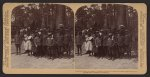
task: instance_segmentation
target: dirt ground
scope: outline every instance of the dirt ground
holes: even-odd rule
[[[29,56],[26,54],[16,55],[15,52],[15,48],[14,44],[12,44],[12,48],[11,51],[12,49],[11,60],[11,67],[14,68],[47,68],[54,69],[52,68],[57,69],[73,69],[75,65],[75,68],[80,69],[136,69],[138,64],[138,62],[136,58],[126,59],[117,59],[113,61],[111,60],[109,60],[105,58],[101,59],[103,58],[98,59],[98,58],[92,56],[88,56],[87,54],[80,56],[76,56],[73,58],[62,58],[58,59],[60,58],[54,59],[54,60],[43,57],[42,58],[38,58],[33,56]],[[24,51],[25,50],[22,50],[22,54]]]
[[[53,60],[46,57],[36,58],[38,57],[33,56],[29,56],[26,54],[23,53],[25,52],[22,45],[21,49],[21,53],[23,54],[19,55],[16,55],[15,49],[15,45],[13,44],[12,43],[11,52],[12,50],[11,59],[11,67],[14,68],[45,68],[58,69],[56,68],[62,69],[60,68],[65,69],[73,69],[74,67],[74,58],[65,58],[67,57],[63,58],[57,58]]]
[[[75,56],[75,63],[76,63],[75,67],[78,69],[136,69],[138,64],[137,61],[137,59],[136,58],[128,59],[121,59],[109,60],[105,58],[97,58],[93,56],[85,55],[81,56]]]

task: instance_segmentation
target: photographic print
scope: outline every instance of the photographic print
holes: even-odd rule
[[[137,70],[138,66],[138,14],[136,9],[130,6],[125,5],[121,4],[91,4],[90,6],[86,6],[86,5],[79,8],[76,13],[76,20],[75,24],[76,40],[77,53],[76,62],[76,68],[82,68],[101,69],[106,68],[128,69],[132,68]]]
[[[74,14],[72,10],[68,7],[64,5],[56,4],[38,3],[40,4],[34,4],[20,5],[14,8],[12,11],[11,34],[11,54],[12,68],[73,68],[73,54],[74,56],[73,47],[73,38],[74,18]]]
[[[147,6],[143,3],[5,3],[3,6],[3,68],[3,72],[7,74],[145,74],[147,71],[147,47],[146,43],[147,41],[146,37],[147,23]]]

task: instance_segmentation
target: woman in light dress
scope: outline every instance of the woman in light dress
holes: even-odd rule
[[[90,57],[91,55],[91,53],[93,48],[92,41],[93,37],[89,35],[85,35],[85,40],[86,38],[85,42],[84,46],[85,45],[86,54],[87,53],[88,53]]]
[[[31,38],[33,37],[29,35],[30,36],[24,35],[25,39],[24,40],[24,49],[26,54],[27,52],[29,56],[30,55],[32,47]]]

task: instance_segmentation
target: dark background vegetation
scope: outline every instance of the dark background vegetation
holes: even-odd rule
[[[39,77],[44,76],[49,77],[49,75],[47,75],[39,74],[41,75],[37,74],[39,75],[29,74],[28,75],[26,74],[19,75],[15,74],[4,74],[2,70],[2,59],[3,47],[2,49],[3,45],[3,28],[2,24],[3,26],[2,19],[3,21],[2,17],[3,17],[2,11],[3,13],[2,8],[3,4],[8,2],[11,3],[18,3],[27,2],[25,3],[30,2],[49,2],[62,3],[60,2],[65,3],[73,3],[71,2],[78,3],[83,3],[85,2],[92,3],[90,2],[94,3],[98,2],[99,3],[144,3],[146,4],[148,9],[147,16],[148,16],[147,20],[150,20],[149,9],[150,11],[150,1],[148,0],[73,0],[75,1],[71,0],[50,0],[52,1],[46,0],[31,0],[33,1],[29,0],[31,1],[27,0],[12,0],[14,1],[10,0],[1,0],[0,2],[1,8],[0,8],[1,10],[0,15],[1,13],[1,18],[0,25],[1,23],[0,30],[1,35],[0,33],[1,39],[0,37],[1,42],[0,45],[1,49],[1,53],[0,56],[1,60],[0,61],[1,65],[0,69],[1,69],[0,73],[0,77],[25,77],[29,76],[32,77],[34,76]],[[150,66],[149,68],[150,62],[150,48],[148,48],[150,45],[150,40],[147,40],[147,53],[148,57],[147,55],[148,61],[147,59],[148,63],[147,61],[148,68],[146,69],[148,69],[146,74],[142,75],[129,75],[131,74],[127,75],[75,75],[73,76],[81,77],[85,77],[83,76],[90,77],[90,76],[97,77],[150,77]],[[150,39],[150,32],[149,28],[150,28],[148,25],[150,25],[150,22],[147,22],[147,39]],[[61,76],[67,77],[67,76],[69,77],[74,75],[50,75],[51,76],[56,76],[56,77],[60,76],[63,77]]]
[[[99,31],[102,30],[106,33],[110,33],[109,32],[116,34],[114,33],[120,33],[122,35],[129,35],[130,38],[127,38],[131,41],[129,45],[131,45],[130,48],[135,51],[137,52],[138,44],[138,15],[137,10],[130,6],[125,5],[121,4],[103,4],[99,5],[97,4],[93,4],[90,6],[84,6],[79,8],[75,14],[76,14],[75,31],[76,33],[83,30],[83,29],[87,29],[91,28],[95,31]]]
[[[12,28],[12,38],[16,32],[17,31],[23,28],[26,29],[24,28],[30,27],[33,31],[37,29],[38,28],[45,28],[52,32],[57,31],[55,30],[62,28],[60,29],[64,28],[62,29],[68,29],[69,31],[69,32],[73,33],[74,23],[73,24],[74,20],[74,14],[72,10],[68,7],[64,5],[56,4],[37,3],[36,4],[32,3],[32,4],[25,5],[21,5],[14,8],[12,12],[12,23],[11,21],[12,25],[11,24]],[[62,26],[59,25],[62,24]]]

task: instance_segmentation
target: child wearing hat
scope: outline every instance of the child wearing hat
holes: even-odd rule
[[[54,59],[54,54],[55,56],[54,51],[54,39],[52,34],[49,34],[46,41],[48,54],[48,57]]]

